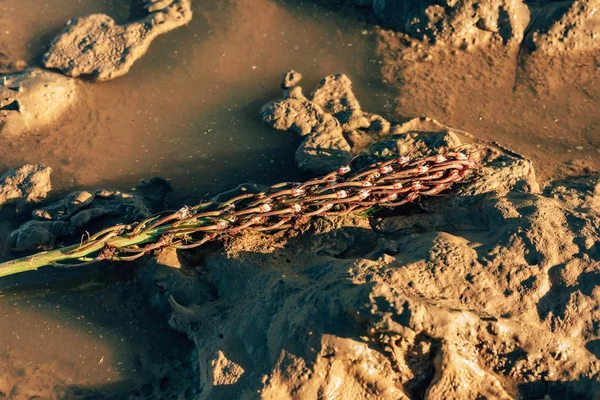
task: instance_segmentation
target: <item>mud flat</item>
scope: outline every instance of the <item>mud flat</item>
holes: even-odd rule
[[[600,304],[596,280],[600,266],[600,178],[599,174],[553,181],[540,187],[532,162],[514,152],[426,117],[396,124],[377,114],[368,114],[386,128],[369,133],[370,124],[354,133],[364,140],[347,144],[356,165],[410,154],[418,157],[460,147],[480,164],[473,175],[448,195],[429,199],[371,218],[353,216],[315,220],[305,229],[271,235],[250,232],[225,241],[223,249],[211,247],[195,252],[165,251],[136,269],[122,289],[135,290],[137,296],[125,295],[122,306],[132,312],[142,304],[168,320],[170,327],[187,336],[196,347],[181,354],[192,385],[187,387],[188,398],[389,398],[442,399],[449,398],[594,398],[600,390],[600,334],[596,328]],[[327,91],[331,108],[318,119],[342,127],[342,119],[361,109],[348,78],[340,74],[326,77],[308,99],[302,98],[303,109],[295,106],[297,121],[311,121],[317,92]],[[288,116],[278,110],[291,106],[285,98],[262,108],[266,122],[281,127],[276,120]],[[333,148],[321,147],[322,153],[304,153],[298,164],[322,157],[337,146],[336,140],[323,141]],[[339,129],[319,130],[318,135],[339,135]],[[341,93],[355,101],[331,102]],[[288,127],[302,134],[303,130],[292,124]]]
[[[9,195],[22,198],[17,204],[5,204],[0,211],[0,259],[6,260],[19,255],[10,248],[62,246],[125,216],[136,217],[136,207],[118,206],[120,197],[131,195],[141,178],[167,177],[176,190],[168,200],[170,208],[191,195],[196,199],[226,190],[246,181],[281,181],[297,174],[293,156],[299,141],[292,134],[279,134],[260,121],[259,106],[278,95],[277,83],[283,72],[293,67],[302,70],[309,82],[338,70],[354,77],[355,88],[370,94],[364,102],[382,104],[386,101],[377,80],[368,75],[368,55],[374,52],[364,23],[347,24],[347,18],[308,2],[301,7],[294,1],[278,2],[262,1],[191,2],[192,21],[154,39],[143,56],[135,61],[126,74],[104,82],[95,82],[93,74],[67,78],[58,68],[46,72],[75,87],[73,102],[47,124],[39,124],[31,129],[5,130],[0,136],[0,174],[27,163],[52,167],[52,191],[41,204],[23,201],[23,192]],[[79,271],[51,268],[0,282],[0,313],[4,322],[0,328],[0,391],[8,397],[29,399],[33,396],[64,399],[115,398],[194,398],[199,388],[195,348],[186,336],[168,328],[160,282],[135,278],[136,265],[119,265]],[[44,56],[70,20],[101,14],[111,17],[116,29],[162,12],[142,6],[167,7],[174,2],[63,0],[41,4],[38,0],[3,0],[2,5],[7,12],[0,16],[0,70],[3,75],[25,73],[25,69],[43,67]],[[10,235],[32,218],[31,209],[43,209],[26,230]],[[13,119],[25,117],[13,105],[1,113]],[[2,93],[14,99],[25,97],[26,93],[0,87]],[[71,220],[82,227],[73,237]],[[75,191],[70,201],[52,205]],[[180,271],[167,270],[160,273],[181,275]],[[97,188],[111,189],[97,195]]]
[[[401,210],[384,218],[341,218],[315,221],[309,231],[275,236],[247,235],[227,241],[224,252],[207,251],[185,262],[202,266],[194,286],[188,277],[163,275],[164,301],[170,305],[170,326],[190,336],[197,348],[201,398],[245,397],[280,398],[461,398],[594,398],[600,389],[599,333],[595,324],[600,307],[596,278],[600,265],[600,176],[596,174],[539,185],[532,163],[514,153],[429,119],[418,119],[394,126],[357,153],[368,159],[403,155],[412,149],[415,156],[443,151],[443,143],[476,153],[481,167],[469,183],[460,185],[453,196],[426,200],[416,207]],[[295,120],[309,121],[315,107],[309,105]],[[158,261],[165,269],[182,263],[172,256],[171,261]],[[349,102],[337,112],[345,116],[356,103]],[[198,302],[200,295],[211,292],[216,297]],[[286,100],[277,105],[288,108]]]
[[[5,179],[7,198],[35,211],[0,220],[0,230],[6,236],[2,257],[13,257],[9,249],[50,248],[112,222],[135,220],[163,208],[166,183],[157,199],[136,191],[91,189],[100,186],[97,169],[121,178],[130,174],[118,170],[140,162],[135,174],[173,176],[176,188],[211,185],[213,176],[237,183],[262,176],[272,183],[285,175],[281,164],[314,175],[352,162],[353,167],[401,156],[436,154],[458,147],[478,161],[476,173],[447,196],[435,197],[371,218],[353,216],[315,220],[308,228],[275,235],[245,234],[195,252],[166,251],[137,264],[102,265],[78,273],[52,268],[2,282],[5,347],[0,348],[0,393],[14,398],[80,398],[122,396],[130,398],[254,398],[277,399],[332,398],[412,399],[479,398],[527,399],[594,398],[600,396],[600,278],[600,178],[597,159],[599,107],[597,27],[592,16],[597,0],[569,2],[463,1],[449,3],[405,2],[407,9],[394,10],[395,1],[359,1],[361,8],[383,28],[356,22],[354,10],[340,16],[317,6],[288,2],[231,2],[201,11],[206,25],[194,25],[200,10],[194,5],[195,19],[176,41],[156,39],[146,56],[132,64],[84,62],[85,68],[71,69],[65,61],[63,72],[115,78],[104,65],[129,73],[101,86],[78,85],[79,109],[91,110],[83,129],[67,117],[59,135],[49,133],[54,123],[40,129],[41,138],[11,139],[6,163],[31,157],[52,167],[63,190],[69,171],[89,189],[54,195],[41,204],[31,205],[24,185]],[[98,32],[122,40],[124,31],[137,20],[122,10]],[[25,68],[20,55],[1,65],[12,73]],[[203,34],[210,38],[194,51],[177,53],[179,40],[191,49]],[[214,135],[241,127],[233,158],[229,135]],[[279,99],[275,76],[292,67],[299,71],[286,74]],[[143,15],[156,13],[173,2],[151,2]],[[148,98],[133,100],[128,90],[149,87]],[[225,152],[235,167],[250,166],[242,174],[223,167]],[[97,25],[97,18],[76,20],[70,29]],[[249,44],[270,45],[259,57],[248,53]],[[214,78],[193,89],[188,81],[200,75]],[[215,155],[209,166],[193,159],[200,153]],[[325,47],[329,55],[306,58],[307,49],[316,54]],[[182,139],[181,133],[194,132],[194,140]],[[260,79],[248,81],[249,71],[256,71]],[[254,148],[263,136],[273,141]],[[121,113],[97,107],[111,104]],[[328,24],[308,25],[315,17]],[[129,120],[140,111],[143,122]],[[160,140],[140,140],[155,133]],[[170,118],[155,119],[167,109]],[[236,28],[223,30],[225,20]],[[374,39],[378,49],[367,50]]]

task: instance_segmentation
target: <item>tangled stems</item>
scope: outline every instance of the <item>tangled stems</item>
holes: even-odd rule
[[[37,269],[43,266],[75,267],[103,261],[131,261],[166,247],[190,249],[224,237],[236,235],[244,231],[265,231],[272,232],[290,229],[306,223],[315,216],[329,216],[359,213],[369,215],[382,208],[392,208],[416,201],[422,197],[440,194],[464,178],[467,172],[477,164],[466,155],[457,151],[439,155],[412,159],[404,156],[385,162],[375,163],[352,174],[349,164],[327,175],[301,183],[283,183],[273,186],[258,194],[245,193],[221,203],[202,203],[192,207],[185,206],[178,211],[164,216],[155,216],[136,224],[113,226],[95,234],[79,244],[33,255],[0,264],[0,277]]]

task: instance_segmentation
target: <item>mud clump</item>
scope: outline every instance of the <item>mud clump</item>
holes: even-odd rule
[[[53,248],[58,238],[67,237],[94,221],[103,220],[105,225],[133,222],[145,219],[154,213],[163,209],[165,196],[172,190],[170,184],[162,178],[154,178],[149,181],[142,181],[132,192],[125,192],[109,189],[100,189],[93,192],[85,191],[79,191],[71,193],[61,200],[44,207],[38,208],[32,211],[33,220],[27,222],[10,234],[9,241],[10,247],[16,251],[22,251],[38,249],[48,250]]]
[[[76,82],[59,74],[50,72],[35,68],[32,68],[19,72],[0,75],[0,136],[19,136],[29,133],[35,133],[39,130],[58,121],[72,106],[77,99],[78,87]]]
[[[160,35],[187,24],[192,19],[191,0],[179,0],[159,1],[149,0],[145,5],[150,14],[142,19],[131,22],[124,25],[119,25],[109,16],[102,14],[97,14],[70,20],[65,29],[53,42],[49,50],[44,56],[43,63],[45,67],[58,69],[68,76],[92,75],[96,80],[109,80],[123,75],[127,73],[135,61],[144,55],[154,39]]]
[[[297,85],[301,79],[301,75],[295,71],[290,71],[284,76],[282,87],[287,88],[282,99],[266,103],[260,111],[264,123],[280,130],[292,130],[305,138],[295,155],[299,167],[310,172],[324,174],[348,163],[361,145],[357,145],[365,135],[387,134],[391,125],[383,118],[363,111],[353,92],[351,80],[343,74],[336,74],[325,77],[309,97],[304,96],[301,87]]]
[[[325,112],[321,106],[304,96],[300,87],[296,86],[285,91],[283,99],[264,105],[260,110],[265,123],[277,129],[284,130],[292,130],[303,136],[307,136],[296,153],[296,160],[300,168],[319,173],[325,171],[329,171],[347,163],[352,155],[350,147],[343,135],[340,123],[331,115]]]
[[[504,0],[484,1],[474,0],[452,1],[409,1],[373,0],[372,4],[373,12],[383,25],[414,37],[432,42],[452,42],[459,45],[471,45],[480,40],[498,40],[505,44],[512,42],[518,44],[523,39],[525,30],[529,24],[530,15],[528,7],[521,0]]]
[[[23,166],[9,170],[0,177],[0,207],[7,204],[36,203],[43,200],[51,190],[51,182],[50,177],[52,170],[51,168],[41,164],[28,164]]]

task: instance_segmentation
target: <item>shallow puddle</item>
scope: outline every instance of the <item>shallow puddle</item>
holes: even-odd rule
[[[322,77],[330,73],[343,72],[352,77],[358,95],[366,109],[379,110],[386,103],[387,93],[378,82],[373,33],[368,26],[309,3],[262,1],[194,2],[194,18],[189,25],[162,36],[153,42],[148,53],[136,63],[127,75],[109,82],[95,83],[81,82],[82,101],[58,129],[20,140],[3,140],[2,164],[7,167],[24,161],[48,163],[55,169],[53,180],[61,189],[76,186],[95,187],[106,184],[123,188],[131,187],[140,179],[159,175],[171,179],[177,191],[214,192],[248,180],[271,182],[289,178],[295,173],[293,155],[299,141],[293,135],[275,131],[262,125],[258,112],[262,104],[281,95],[279,86],[283,73],[292,68],[304,74],[303,84],[308,88],[314,87]],[[22,40],[28,44],[25,53],[26,61],[35,61],[43,52],[44,44],[65,25],[65,9],[73,16],[96,12],[106,12],[118,20],[127,19],[128,8],[114,2],[82,4],[73,0],[39,13],[41,28],[19,27],[29,33]],[[12,0],[7,3],[16,9],[21,3]],[[36,20],[32,11],[27,20]]]
[[[101,275],[92,276],[88,273],[85,279],[92,281],[84,284],[71,279],[62,284],[31,286],[19,287],[21,279],[10,282],[12,287],[1,292],[0,316],[3,322],[0,328],[2,343],[0,347],[0,393],[11,399],[169,398],[192,393],[194,380],[188,364],[192,346],[186,339],[166,326],[163,316],[154,316],[142,306],[137,313],[132,313],[133,295],[124,291],[135,289],[135,286],[113,284],[110,289],[102,290],[107,287]],[[36,277],[51,281],[57,278],[55,274],[42,272]]]
[[[126,76],[108,82],[94,83],[81,80],[81,100],[58,126],[21,139],[0,138],[0,166],[2,170],[27,162],[47,164],[53,168],[53,185],[60,193],[77,187],[94,188],[105,185],[125,189],[132,187],[141,179],[159,176],[171,179],[177,199],[222,191],[248,180],[269,183],[296,177],[294,155],[299,138],[261,125],[259,106],[281,95],[279,87],[283,73],[292,68],[304,74],[303,84],[309,91],[326,74],[341,72],[349,74],[365,110],[379,110],[394,97],[380,85],[372,27],[307,2],[258,0],[254,1],[193,2],[194,18],[189,25],[159,37]],[[165,377],[176,373],[175,360],[185,363],[186,340],[169,331],[163,318],[154,320],[144,312],[132,319],[130,299],[122,298],[123,306],[116,301],[128,285],[119,281],[106,284],[107,276],[49,270],[23,275],[0,281],[0,307],[1,323],[0,375],[8,377],[0,386],[0,393],[23,398],[32,395],[88,398],[95,391],[162,398],[165,394],[154,387]],[[42,3],[37,0],[4,0],[1,6],[11,12],[0,19],[4,30],[0,40],[8,56],[35,64],[69,18],[94,13],[106,13],[122,23],[135,13],[135,7],[116,1],[69,0]],[[3,238],[18,225],[18,218],[5,208],[0,229]],[[162,340],[178,349],[158,361],[154,344]],[[61,285],[41,283],[68,277],[76,283]],[[2,260],[14,256],[3,246]],[[98,284],[82,287],[77,285],[90,279]],[[142,358],[147,369],[136,368]]]

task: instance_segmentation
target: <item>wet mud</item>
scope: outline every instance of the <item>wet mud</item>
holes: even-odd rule
[[[0,107],[0,173],[28,164],[52,168],[51,183],[27,177],[30,170],[2,175],[4,203],[0,212],[1,261],[30,251],[76,243],[85,232],[210,198],[243,182],[264,183],[303,179],[352,162],[357,166],[396,157],[435,154],[459,146],[477,160],[476,173],[452,191],[373,218],[355,217],[316,219],[308,229],[273,235],[249,233],[191,252],[166,251],[133,263],[102,263],[79,269],[46,268],[0,281],[0,396],[17,399],[166,398],[379,398],[596,398],[600,389],[597,274],[599,266],[600,105],[597,0],[579,0],[567,3],[506,1],[405,2],[400,13],[395,1],[192,1],[189,16],[158,35],[144,24],[179,2],[57,1],[40,6],[35,0],[3,0],[8,13],[0,17],[0,66],[7,100]],[[131,59],[93,57],[71,47],[72,32],[89,27],[117,49],[136,46],[125,33],[129,28],[149,37]],[[44,64],[57,76],[58,86],[18,92],[12,84]],[[140,193],[138,183],[156,176],[167,178],[161,190]],[[68,99],[52,110],[28,106],[55,96]]]

